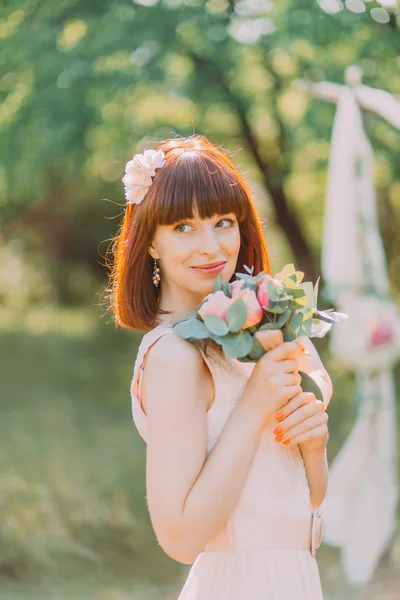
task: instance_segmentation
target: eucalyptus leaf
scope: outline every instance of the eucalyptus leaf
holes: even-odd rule
[[[240,273],[236,273],[237,279],[242,279],[247,283],[253,287],[254,287],[254,279],[252,276]]]
[[[285,287],[284,290],[287,294],[291,295],[292,297],[296,299],[306,297],[306,295],[303,289],[301,288],[295,288]]]
[[[313,286],[311,282],[304,282],[306,283],[302,283],[300,287],[303,289],[307,297],[308,303],[307,302],[307,307],[311,308],[315,308],[314,301],[314,293]]]
[[[298,332],[298,335],[305,335],[309,337],[311,336],[312,330],[312,318],[311,318],[304,320],[301,327]]]
[[[225,336],[221,336],[214,334],[211,332],[209,332],[209,337],[217,344],[222,347],[222,342]]]
[[[276,330],[280,328],[273,323],[266,323],[258,328],[258,331],[271,330]]]
[[[277,292],[275,285],[271,282],[267,282],[267,289],[269,300],[274,301],[274,302],[279,300],[280,297]]]
[[[318,297],[319,285],[320,277],[318,277],[317,281],[314,287],[314,294],[313,301],[313,305],[316,309],[317,305]]]
[[[294,265],[295,264],[290,263],[283,268],[281,272],[277,273],[274,277],[276,279],[280,281],[283,281],[288,277],[296,272]]]
[[[308,298],[305,296],[298,298],[292,303],[294,304],[294,308],[299,309],[306,308],[308,305]]]
[[[230,287],[229,282],[228,280],[225,280],[222,285],[222,290],[228,298],[232,298],[232,291]]]
[[[222,278],[220,274],[219,273],[214,282],[213,291],[213,293],[217,293],[216,292],[221,290],[222,288]]]
[[[295,312],[292,316],[289,324],[292,331],[296,332],[299,327],[301,327],[304,319],[303,313]]]
[[[247,308],[245,303],[242,298],[233,301],[226,311],[226,318],[230,332],[236,333],[242,328],[246,320],[247,316]]]
[[[265,275],[265,271],[260,271],[255,278],[255,283],[256,283]]]
[[[307,374],[301,371],[299,371],[301,378],[301,382],[300,384],[303,392],[310,392],[314,393],[317,399],[323,401],[323,397],[321,389],[319,387],[311,377]]]
[[[270,312],[274,314],[282,314],[285,312],[286,308],[278,305],[279,304],[270,304],[268,308],[268,312]]]
[[[249,357],[254,360],[259,360],[266,352],[265,348],[262,346],[255,336],[253,336],[253,343],[251,351],[249,353]]]
[[[251,267],[251,269],[246,265],[244,265],[244,267],[249,274],[252,275],[254,270],[254,266]]]
[[[275,322],[275,325],[279,328],[283,327],[289,319],[293,313],[292,307],[287,309],[277,318]]]
[[[219,336],[223,336],[229,332],[228,324],[220,317],[210,314],[206,314],[203,318],[205,324],[208,330],[212,333]]]
[[[225,355],[230,358],[237,358],[246,356],[251,350],[253,346],[253,338],[248,332],[242,331],[237,334],[229,334],[224,337],[222,343],[222,348]]]
[[[296,337],[293,333],[288,327],[284,327],[282,330],[284,341],[284,342],[291,341],[292,341],[297,338]]]
[[[209,334],[207,327],[200,321],[194,318],[183,320],[175,324],[172,328],[177,334],[186,339],[194,340],[207,338]]]

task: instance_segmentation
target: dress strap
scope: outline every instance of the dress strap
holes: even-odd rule
[[[144,440],[147,441],[147,416],[143,408],[141,400],[142,376],[148,351],[164,334],[174,333],[172,328],[167,325],[160,325],[145,334],[139,346],[134,366],[133,375],[130,390],[132,405],[132,411],[133,419],[139,433]]]

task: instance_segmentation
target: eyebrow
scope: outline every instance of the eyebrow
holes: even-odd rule
[[[235,213],[231,212],[226,212],[228,213],[223,213],[219,215],[217,215],[220,220],[223,217],[230,215],[236,216]],[[185,217],[187,218],[183,218],[176,222],[177,223],[179,223],[185,221],[194,221],[197,219],[193,218]],[[203,220],[205,219],[201,219],[199,220]],[[213,218],[212,216],[211,218]]]

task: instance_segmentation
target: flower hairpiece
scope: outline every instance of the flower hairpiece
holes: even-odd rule
[[[160,168],[165,165],[164,154],[162,150],[147,149],[143,154],[135,154],[132,160],[126,163],[125,174],[122,180],[125,187],[125,197],[128,204],[140,204],[145,196],[151,184],[156,173],[155,169]]]

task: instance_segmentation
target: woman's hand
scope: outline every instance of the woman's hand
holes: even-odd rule
[[[276,417],[279,422],[274,430],[275,437],[276,441],[285,445],[298,444],[301,450],[308,451],[322,450],[325,448],[329,434],[327,425],[328,419],[328,415],[325,411],[325,404],[321,401],[317,400],[315,394],[308,392],[301,392],[288,401],[286,405],[277,413]]]

